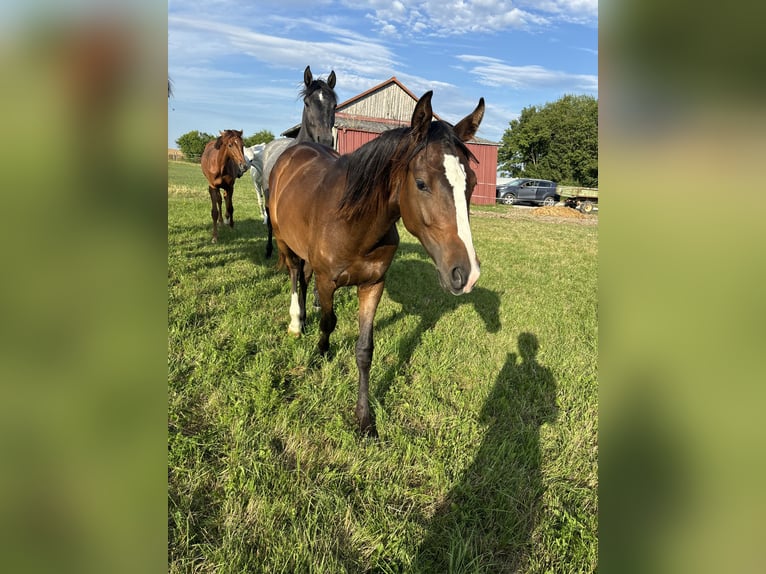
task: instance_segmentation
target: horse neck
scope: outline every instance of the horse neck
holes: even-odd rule
[[[371,220],[365,221],[363,226],[366,230],[364,237],[359,243],[360,251],[366,253],[372,250],[383,238],[388,236],[391,232],[392,228],[395,230],[396,224],[401,218],[398,193],[391,193],[389,199],[384,203]]]
[[[228,146],[222,143],[221,147],[214,156],[215,158],[215,166],[219,173],[223,173],[225,167],[228,159],[228,155],[227,152]]]
[[[318,140],[310,136],[309,127],[310,122],[307,116],[307,112],[304,110],[302,117],[301,125],[295,139],[295,143],[303,143],[318,142]]]
[[[316,141],[310,137],[304,121],[301,126],[297,135],[293,143],[304,143]]]

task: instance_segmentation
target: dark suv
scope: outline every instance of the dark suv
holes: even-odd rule
[[[507,205],[511,205],[517,203],[532,203],[536,205],[540,205],[551,206],[558,202],[560,198],[557,193],[557,185],[554,181],[536,179],[518,178],[496,187],[496,201]]]

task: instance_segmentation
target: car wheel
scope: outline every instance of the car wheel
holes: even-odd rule
[[[512,205],[515,203],[516,199],[515,195],[511,193],[506,193],[508,194],[503,195],[501,199],[501,202],[506,205]]]
[[[594,204],[590,201],[586,200],[581,206],[581,211],[584,213],[589,214],[593,211],[594,207]]]
[[[554,197],[552,196],[547,196],[543,201],[542,205],[547,207],[554,206],[556,202]]]

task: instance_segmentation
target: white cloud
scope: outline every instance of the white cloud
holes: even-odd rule
[[[192,17],[169,15],[170,45],[175,57],[181,56],[187,61],[193,58],[198,61],[210,58],[224,58],[231,55],[240,56],[245,55],[270,65],[302,69],[305,64],[307,54],[311,54],[312,61],[317,68],[333,66],[338,73],[342,69],[348,73],[369,74],[373,72],[377,75],[391,72],[395,66],[395,58],[392,52],[382,44],[348,30],[340,30],[318,22],[296,20],[291,23],[310,27],[319,32],[332,33],[329,40],[303,40],[260,33],[245,27],[233,25]]]
[[[489,86],[505,86],[516,89],[554,88],[567,89],[576,91],[597,92],[598,88],[598,79],[597,75],[575,74],[558,70],[551,70],[538,65],[514,66],[497,59],[483,56],[461,55],[456,57],[469,65],[468,71],[473,75],[477,76],[479,83]]]
[[[598,16],[598,0],[518,0],[517,3],[522,6],[526,6],[531,9],[543,11],[556,16],[566,21],[581,23],[595,23]]]
[[[390,35],[395,31],[400,34],[458,35],[470,33],[499,31],[511,29],[529,29],[548,26],[557,20],[574,23],[595,25],[598,15],[598,0],[397,0],[393,2],[381,0],[349,0],[345,3],[350,9],[366,11],[368,16],[376,23],[378,29]]]

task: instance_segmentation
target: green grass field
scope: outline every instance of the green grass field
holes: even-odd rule
[[[236,183],[234,198],[236,228],[219,229],[219,244],[211,244],[210,200],[199,165],[168,162],[168,483],[169,572],[341,573],[346,572],[530,572],[571,573],[597,571],[597,225],[532,217],[511,206],[472,207],[472,229],[483,272],[473,293],[457,298],[440,289],[434,265],[418,242],[399,224],[402,243],[390,270],[375,322],[375,348],[370,389],[379,438],[361,438],[355,424],[357,307],[355,290],[343,289],[336,294],[337,325],[328,360],[317,357],[318,314],[310,308],[304,337],[288,336],[289,279],[264,257],[266,230],[260,219],[249,173]]]

